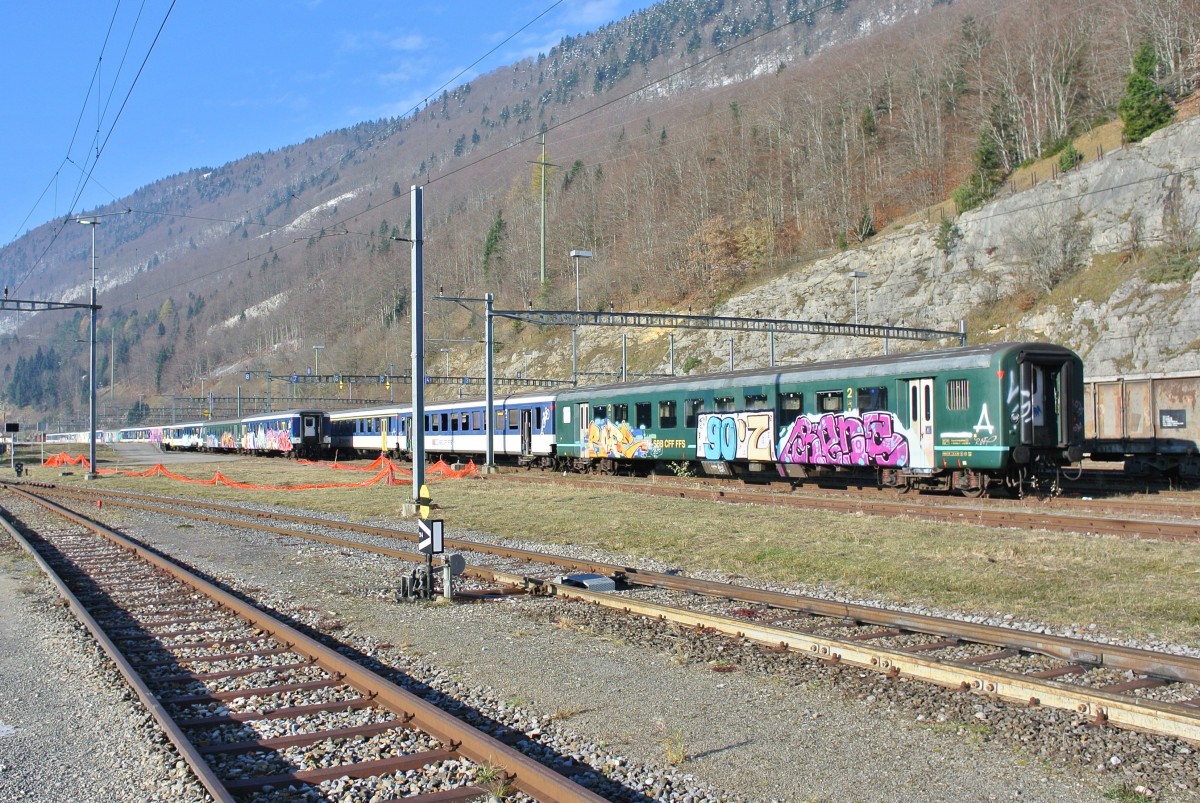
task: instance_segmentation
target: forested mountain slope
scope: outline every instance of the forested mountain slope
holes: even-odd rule
[[[873,321],[1000,324],[988,305],[1072,322],[1090,300],[1097,316],[1122,310],[1093,286],[1078,302],[1057,297],[1065,277],[1033,282],[1018,268],[1050,257],[1030,244],[1018,260],[1014,243],[982,228],[991,199],[1028,190],[1010,183],[1038,159],[1075,165],[1069,142],[1117,114],[1139,46],[1148,45],[1155,58],[1151,80],[1171,100],[1184,99],[1195,85],[1200,0],[766,0],[736,5],[720,0],[670,0],[593,32],[565,39],[547,54],[479,76],[408,117],[367,122],[274,151],[165,178],[97,212],[130,211],[109,221],[99,238],[100,344],[97,377],[110,425],[139,403],[163,409],[173,399],[263,391],[245,372],[303,373],[320,345],[324,370],[367,375],[403,371],[409,354],[408,247],[409,186],[424,185],[427,284],[461,296],[495,293],[499,307],[574,308],[573,248],[593,251],[580,270],[580,300],[588,309],[741,311],[785,318],[851,316],[844,276],[815,289],[813,275],[848,270],[867,253],[861,308]],[[86,315],[0,316],[0,382],[6,405],[30,419],[77,421],[86,408]],[[1123,271],[1164,243],[1146,232],[1170,230],[1174,255],[1160,276],[1194,276],[1194,174],[1183,172],[1146,208],[1137,234],[1120,208],[1080,224],[1070,215],[1036,218],[1050,230],[1032,240],[1128,254]],[[52,220],[0,251],[0,278],[18,297],[83,300],[89,281],[89,232]],[[480,373],[479,319],[457,305],[428,303],[429,358],[455,374]],[[570,373],[569,336],[501,326],[500,371],[562,377]],[[1088,328],[1075,322],[1060,331],[1048,321],[1037,328],[1048,338],[1063,330],[1101,365],[1158,366],[1164,349],[1146,350],[1139,334],[1125,354],[1087,342]],[[676,367],[717,367],[729,348],[702,337],[681,339]],[[647,370],[664,362],[666,334],[640,331],[632,357]],[[881,344],[800,342],[787,357],[804,359]],[[775,281],[799,282],[800,296],[775,293],[772,305],[734,302]],[[584,357],[595,368],[612,362],[611,332],[593,332]],[[1072,183],[1091,169],[1087,161],[1062,184],[1041,184],[1037,190],[1102,202]],[[745,342],[734,353],[757,360],[764,346]],[[540,235],[542,185],[546,203],[545,266]]]

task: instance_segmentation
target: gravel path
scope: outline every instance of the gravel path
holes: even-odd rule
[[[88,635],[59,600],[31,561],[4,535],[0,534],[0,800],[57,803],[64,801],[178,801],[189,772],[174,765],[178,758]]]
[[[628,786],[635,778],[650,799],[773,801],[990,801],[994,800],[1099,801],[1119,790],[1132,791],[1145,775],[1163,782],[1154,800],[1195,800],[1196,754],[1174,742],[1088,728],[1055,711],[1031,711],[843,667],[816,666],[799,657],[778,658],[755,648],[552,599],[520,599],[471,605],[401,604],[388,599],[409,566],[281,536],[227,531],[208,525],[186,525],[107,506],[103,518],[281,610],[286,611],[423,683],[467,697],[478,710],[534,734]],[[1177,765],[1178,772],[1155,776],[1148,762]],[[688,798],[689,774],[696,791]]]

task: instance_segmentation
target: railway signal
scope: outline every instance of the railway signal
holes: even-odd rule
[[[444,553],[444,522],[440,520],[428,521],[423,519],[418,521],[418,528],[420,534],[418,548],[420,552],[429,556]]]
[[[428,484],[420,483],[415,501],[417,506],[419,539],[418,544],[418,551],[424,554],[426,558],[425,574],[426,580],[423,590],[423,596],[427,599],[432,599],[433,555],[444,553],[443,521],[439,520],[429,520],[432,503]]]

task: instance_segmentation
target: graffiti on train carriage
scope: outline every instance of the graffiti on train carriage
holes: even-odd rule
[[[879,411],[804,415],[779,430],[777,439],[773,411],[747,411],[741,412],[700,415],[698,419],[697,458],[707,460],[744,460],[832,466],[910,467],[914,465],[913,451],[908,447],[912,436],[891,412]]]
[[[720,460],[728,461],[736,459],[774,461],[774,412],[761,410],[728,413],[700,414],[697,420],[697,459]]]
[[[778,453],[778,462],[787,463],[840,466],[903,467],[929,467],[916,465],[923,461],[923,450],[909,448],[915,439],[895,415],[887,411],[872,411],[864,413],[830,413],[817,416],[803,415],[781,430]]]
[[[652,438],[646,436],[644,430],[629,427],[628,422],[596,418],[587,429],[586,439],[581,446],[581,456],[589,458],[643,458],[656,456],[658,451]]]

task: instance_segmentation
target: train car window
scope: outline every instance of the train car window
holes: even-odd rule
[[[779,421],[781,426],[785,426],[797,420],[802,414],[802,394],[797,392],[787,392],[780,394],[779,400]]]
[[[607,405],[597,405],[592,407],[592,416],[594,420],[605,420],[609,418]]]
[[[730,412],[734,411],[734,397],[730,396],[726,397],[718,397],[714,398],[714,408],[716,412]]]
[[[502,410],[498,410],[496,413],[496,431],[502,432],[506,427],[506,413]]]
[[[473,411],[470,413],[471,419],[471,427],[472,431],[481,431],[483,422],[482,421],[483,416],[481,412],[477,411]]]
[[[745,409],[750,410],[758,410],[767,409],[767,396],[764,394],[747,394],[745,397]]]
[[[952,379],[947,381],[947,408],[951,410],[966,410],[970,408],[969,380],[965,379]]]
[[[639,429],[645,429],[652,426],[651,415],[651,404],[648,402],[639,402],[635,404],[635,427]]]
[[[450,429],[451,432],[455,432],[459,431],[459,424],[460,420],[458,414],[451,414],[449,419]]]
[[[441,426],[441,431],[449,431],[450,427],[449,428],[448,414],[443,413],[439,415]]]
[[[464,431],[470,431],[471,427],[471,414],[465,411],[460,414],[461,423],[460,428]]]
[[[568,426],[571,422],[572,416],[571,412],[572,408],[570,405],[566,405],[561,408],[563,412],[563,424]]]
[[[507,412],[507,428],[510,430],[515,430],[519,429],[520,413],[521,411],[517,409],[509,409]]]
[[[925,384],[924,389],[925,421],[932,421],[932,388],[931,384]]]
[[[424,429],[426,432],[431,431],[431,424],[430,417],[427,413],[424,417],[425,422],[424,425]]]
[[[629,420],[628,404],[614,404],[612,407],[612,419],[617,422],[625,422]]]
[[[860,412],[869,412],[887,409],[887,390],[883,387],[868,387],[857,389]]]
[[[702,407],[703,399],[685,399],[684,403],[685,411],[685,427],[690,428],[695,428],[698,423],[698,415]]]
[[[677,425],[676,408],[676,402],[673,400],[660,400],[658,404],[659,426],[663,428],[675,428]]]
[[[817,406],[818,412],[825,413],[835,413],[844,411],[844,393],[841,391],[824,391],[822,392],[817,392]]]

